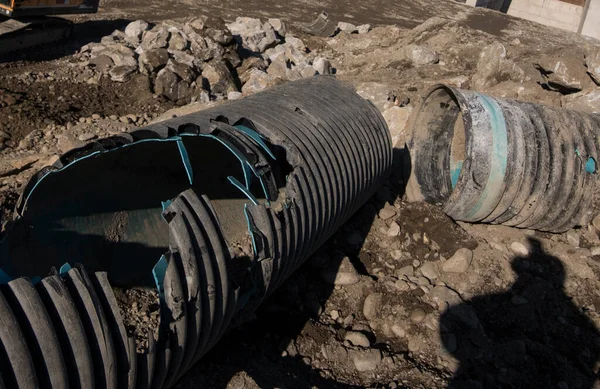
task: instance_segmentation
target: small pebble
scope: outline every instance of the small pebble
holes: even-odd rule
[[[351,343],[352,345],[366,348],[370,347],[370,342],[366,335],[360,332],[352,331],[348,331],[343,339]]]
[[[527,247],[521,243],[519,242],[512,242],[510,246],[510,250],[516,255],[522,256],[524,257],[528,255],[529,255],[529,251]]]
[[[410,320],[415,323],[419,323],[423,321],[425,319],[426,313],[423,309],[419,308],[416,308],[418,309],[413,310],[410,315]]]
[[[462,248],[457,250],[455,254],[449,259],[443,263],[442,268],[443,271],[449,273],[463,273],[467,271],[471,264],[473,257],[473,253],[470,249],[466,248]]]

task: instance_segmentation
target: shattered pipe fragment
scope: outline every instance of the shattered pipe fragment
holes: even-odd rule
[[[553,108],[526,102],[497,99],[481,93],[457,89],[439,84],[428,92],[408,123],[412,138],[409,147],[412,171],[406,191],[410,198],[440,205],[447,214],[455,220],[492,223],[552,232],[564,232],[576,226],[585,226],[600,211],[597,164],[600,147],[600,115]]]
[[[376,108],[348,87],[330,77],[315,77],[277,87],[247,98],[91,143],[64,155],[54,165],[41,170],[26,186],[16,208],[16,221],[0,243],[0,267],[4,275],[0,287],[0,388],[168,388],[214,345],[231,323],[246,317],[357,210],[387,179],[392,163],[391,139],[384,121]],[[134,337],[125,325],[113,288],[153,288],[159,292],[160,324],[157,340],[149,333],[145,350],[138,354]]]

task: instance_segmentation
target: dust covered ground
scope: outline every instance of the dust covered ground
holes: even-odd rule
[[[409,137],[404,126],[417,101],[429,87],[440,82],[495,95],[598,113],[600,66],[599,44],[576,35],[448,1],[419,0],[392,3],[339,1],[282,3],[268,1],[132,2],[106,0],[97,16],[75,17],[77,39],[48,48],[29,50],[0,59],[0,193],[2,225],[8,224],[21,187],[36,170],[53,162],[60,154],[89,141],[136,128],[144,124],[208,107],[312,72],[331,73],[352,85],[382,111],[398,149]],[[177,388],[573,388],[600,388],[597,377],[600,360],[600,242],[597,223],[558,235],[494,226],[455,223],[431,205],[406,202],[401,178],[395,177],[375,196],[260,308],[255,319],[229,332],[204,359],[179,381]],[[214,57],[205,62],[202,74],[210,79],[208,90],[200,75],[176,78],[179,93],[162,92],[158,68],[131,69],[122,80],[114,69],[124,56],[103,55],[116,44],[127,46],[120,34],[131,21],[141,19],[182,28],[177,20],[193,14],[219,16],[232,23],[237,17],[281,18],[288,31],[270,46],[266,60],[257,62],[240,54],[240,63],[208,77],[205,66],[214,65]],[[157,322],[154,300],[124,290],[119,299],[132,332],[141,331],[139,322]],[[300,23],[308,23],[324,8],[335,23],[370,24],[370,28],[342,31],[328,39],[303,33]],[[224,58],[247,42],[244,37],[240,42],[223,44],[216,55]],[[278,67],[277,46],[285,46],[294,58]],[[245,20],[238,26],[243,37],[252,21]]]

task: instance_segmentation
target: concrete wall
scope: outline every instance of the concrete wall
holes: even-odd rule
[[[567,3],[557,0],[513,0],[508,10],[508,14],[547,25],[578,33],[583,13],[584,7]]]
[[[600,39],[600,0],[591,0],[588,7],[587,15],[582,28],[581,33],[588,36],[595,38]]]

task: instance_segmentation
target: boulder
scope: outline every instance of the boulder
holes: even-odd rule
[[[89,65],[100,71],[104,73],[114,66],[114,63],[112,59],[108,56],[103,54],[91,59],[89,62]]]
[[[226,65],[223,61],[214,61],[205,65],[202,72],[203,77],[207,80],[210,86],[210,89],[213,94],[219,94],[226,95],[230,92],[237,91],[237,88],[230,72]]]
[[[346,33],[351,34],[357,31],[357,27],[353,24],[345,22],[339,22],[337,28],[341,31]]]
[[[183,34],[183,33],[175,28],[170,28],[170,36],[168,44],[168,49],[176,51],[183,51],[187,49],[189,45],[189,41],[187,39]]]
[[[332,74],[332,67],[330,62],[327,58],[317,57],[313,62],[313,67],[315,71],[319,74],[323,75]]]
[[[405,47],[404,50],[405,55],[415,66],[431,64],[439,63],[439,57],[437,53],[429,48],[424,46],[416,45],[412,44]]]
[[[284,56],[280,56],[273,60],[267,69],[268,74],[273,77],[287,78],[287,73],[289,69],[288,64]]]
[[[176,62],[171,59],[169,59],[166,65],[166,68],[174,73],[178,76],[184,81],[191,84],[195,80],[197,76],[194,70],[190,67],[184,64]]]
[[[183,51],[168,50],[168,52],[175,62],[183,64],[191,68],[201,68],[201,61],[195,57]]]
[[[588,52],[585,56],[587,71],[590,76],[596,84],[600,85],[600,47],[594,47],[594,49]]]
[[[137,66],[114,66],[109,72],[112,81],[119,82],[126,82],[130,79],[132,74],[137,70]]]
[[[164,68],[158,72],[155,82],[154,89],[156,93],[165,97],[172,101],[176,102],[188,98],[190,94],[190,87],[188,83],[184,81],[171,70]]]
[[[163,48],[160,49],[146,50],[139,57],[139,69],[141,73],[146,74],[150,74],[155,73],[162,69],[166,65],[169,60],[169,54],[167,50]]]
[[[222,18],[207,16],[203,15],[203,16],[192,19],[188,23],[194,30],[203,35],[210,38],[221,45],[229,45],[233,39],[232,34],[225,23]]]
[[[136,20],[136,21],[129,23],[125,29],[125,36],[135,38],[139,41],[142,37],[145,31],[147,31],[150,27],[149,23],[142,20]]]
[[[280,19],[276,18],[270,18],[269,20],[268,18],[268,23],[272,26],[276,33],[281,37],[285,37],[287,31],[286,26]]]
[[[393,106],[383,112],[383,116],[388,126],[392,139],[392,144],[394,147],[403,148],[408,141],[408,134],[406,130],[406,125],[412,111],[412,107],[401,107]]]
[[[512,61],[506,58],[507,54],[506,48],[500,42],[494,42],[483,49],[479,56],[476,73],[472,79],[472,87],[477,90],[485,91],[489,88],[494,86],[504,81],[511,81],[522,82],[525,78],[525,74],[523,70]]]
[[[272,77],[265,72],[255,68],[251,68],[246,76],[247,80],[244,84],[242,88],[242,93],[246,96],[260,91],[279,83],[281,79],[276,79]]]
[[[535,64],[536,68],[541,72],[544,77],[549,88],[564,93],[571,93],[582,90],[584,85],[583,81],[587,78],[586,71],[584,64],[584,57],[580,53],[567,51],[550,56],[545,56],[539,59]]]
[[[154,49],[167,48],[170,36],[170,32],[168,30],[165,26],[160,26],[153,29],[144,33],[143,36],[142,41],[140,46],[142,50],[152,50]]]
[[[562,106],[566,108],[589,113],[600,113],[600,89],[596,89],[594,90],[563,96],[562,101]]]

